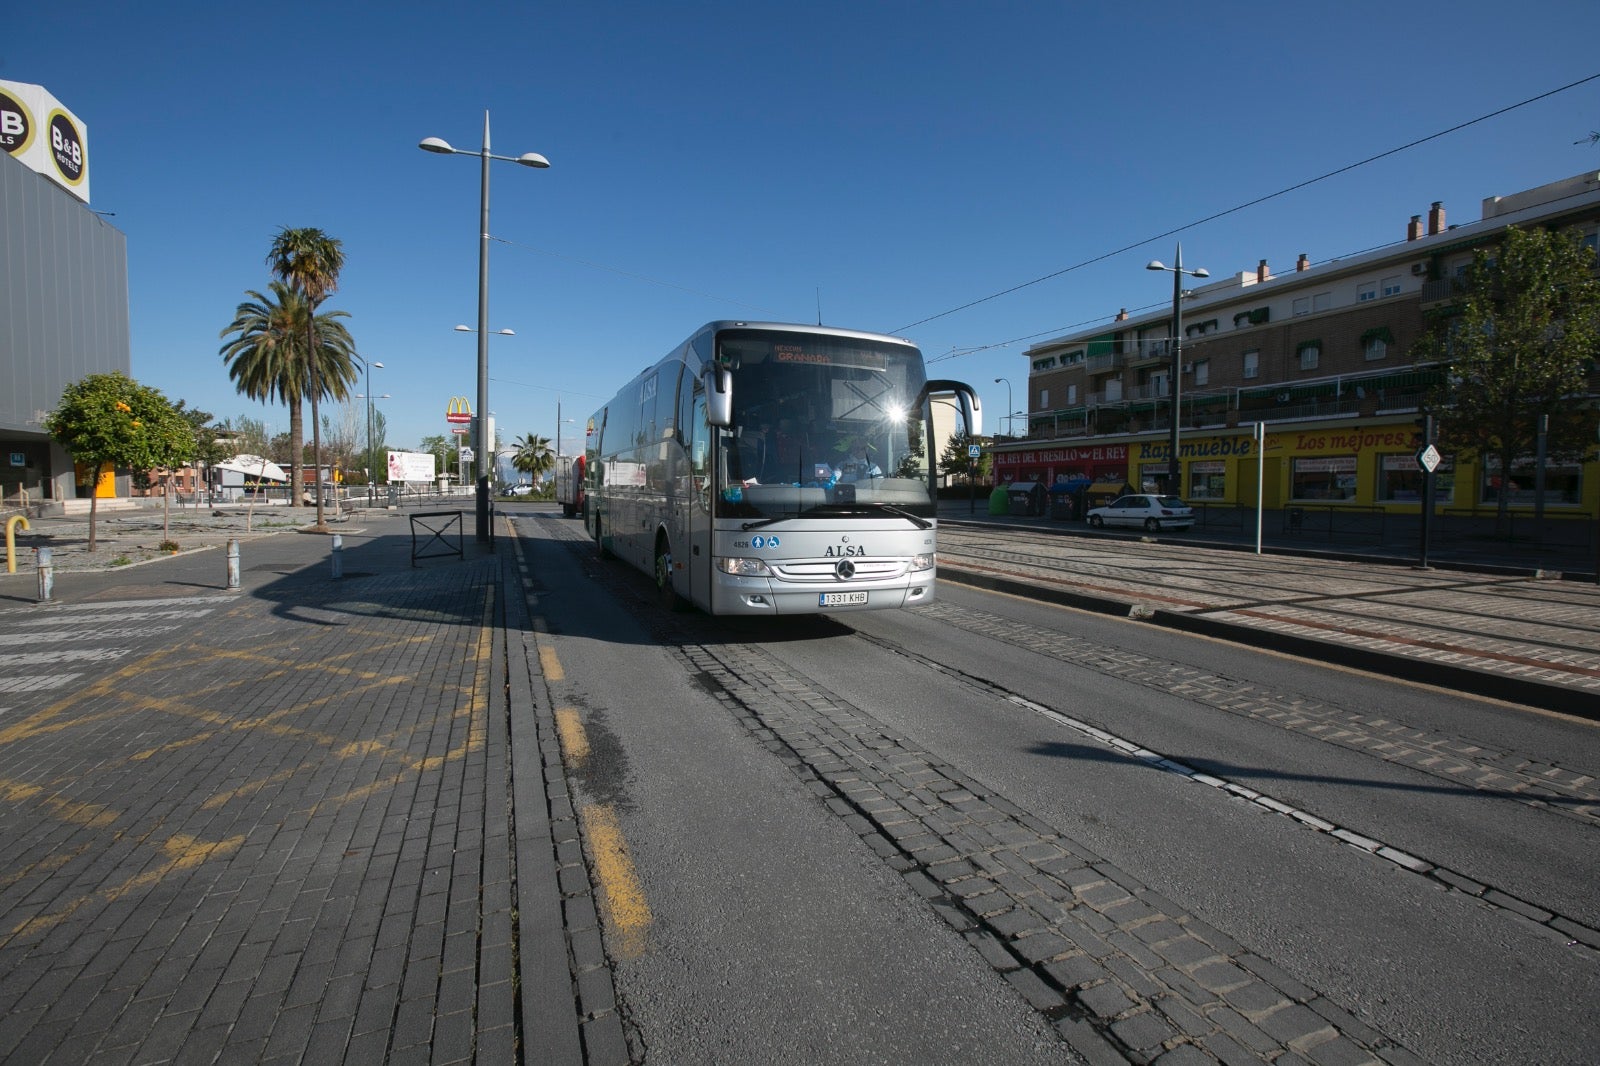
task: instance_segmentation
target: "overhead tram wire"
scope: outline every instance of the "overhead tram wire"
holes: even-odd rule
[[[783,313],[771,309],[750,304],[642,275],[622,270],[579,258],[503,238],[491,237],[497,242],[544,255],[569,261],[597,270],[603,271],[650,284],[673,289],[684,293],[770,315],[777,319],[783,317]]]
[[[916,327],[1019,291],[1183,232],[1187,230],[1250,208],[1427,143],[1599,79],[1597,73],[1399,146],[1194,221],[1142,239],[1051,273],[896,328],[892,333],[903,334]]]
[[[1022,336],[976,346],[965,347],[928,359],[928,363],[941,362],[1044,337],[1057,336],[1102,322],[1103,315],[1086,320],[1038,331]],[[1313,262],[1311,266],[1319,266],[1325,263],[1332,263],[1388,248],[1403,242],[1387,242],[1343,253]],[[1144,312],[1170,306],[1165,300],[1127,309],[1132,314],[1140,314]],[[1532,209],[1549,206],[1566,196],[1561,194],[1552,196],[1548,199],[1525,203],[1525,208]]]

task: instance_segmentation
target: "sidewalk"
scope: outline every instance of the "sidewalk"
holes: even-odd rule
[[[0,841],[9,859],[0,887],[0,1060],[11,1062],[514,1062],[515,1048],[578,1049],[581,1038],[558,894],[552,941],[548,887],[555,856],[539,753],[526,713],[538,660],[526,661],[527,612],[514,564],[473,541],[471,514],[464,515],[461,554],[414,563],[407,515],[360,514],[339,529],[343,578],[332,578],[332,536],[282,533],[241,542],[239,591],[227,590],[226,553],[214,542],[237,530],[213,527],[186,553],[140,565],[58,572],[52,602],[36,604],[32,567],[0,580],[0,664],[31,685],[0,684]],[[76,663],[111,659],[115,667],[74,681]],[[513,748],[535,763],[513,781]],[[115,535],[101,553],[128,547]]]

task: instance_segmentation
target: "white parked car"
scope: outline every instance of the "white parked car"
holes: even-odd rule
[[[1195,520],[1193,510],[1178,497],[1149,494],[1134,494],[1120,497],[1108,505],[1091,509],[1087,516],[1088,523],[1095,528],[1111,526],[1141,527],[1150,532],[1156,532],[1164,529],[1185,530],[1190,528]]]

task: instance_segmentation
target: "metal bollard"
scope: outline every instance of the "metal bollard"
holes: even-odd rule
[[[36,549],[37,555],[38,579],[38,602],[49,602],[53,592],[54,574],[52,549],[48,547],[40,547]]]
[[[239,543],[236,538],[228,540],[227,551],[227,589],[236,590],[240,588],[240,560]]]
[[[336,580],[342,578],[342,535],[335,533],[332,537],[332,578]]]

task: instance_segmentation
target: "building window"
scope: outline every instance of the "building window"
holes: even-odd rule
[[[1329,310],[1332,306],[1331,292],[1324,292],[1305,297],[1296,298],[1292,304],[1292,314],[1296,317]]]
[[[1320,341],[1309,341],[1301,344],[1297,349],[1299,369],[1303,371],[1317,369],[1320,361]]]
[[[1382,296],[1386,298],[1398,295],[1401,291],[1401,276],[1395,276],[1384,278],[1382,282]]]
[[[1357,456],[1304,457],[1292,459],[1292,474],[1291,497],[1297,500],[1322,500],[1341,501],[1354,499],[1356,495]]]
[[[1502,494],[1510,507],[1534,507],[1536,503],[1538,479],[1535,462],[1532,458],[1524,458],[1513,463],[1508,484],[1503,487],[1498,471],[1485,464],[1480,489],[1480,502],[1485,505],[1498,504]],[[1545,503],[1552,506],[1578,506],[1582,501],[1581,464],[1548,462],[1545,471]]]
[[[1414,454],[1392,454],[1379,456],[1377,498],[1386,502],[1420,502],[1423,496],[1424,476]],[[1444,458],[1434,472],[1434,499],[1436,504],[1448,505],[1454,503],[1454,467],[1452,458]]]
[[[1226,462],[1218,460],[1191,461],[1186,468],[1189,476],[1189,484],[1186,498],[1201,500],[1220,500],[1226,497]]]
[[[1376,361],[1384,359],[1387,355],[1388,343],[1382,336],[1375,336],[1365,341],[1364,352],[1366,361]]]
[[[1194,376],[1193,383],[1197,386],[1207,385],[1209,381],[1209,360],[1198,360],[1192,364]]]
[[[1259,376],[1259,350],[1251,350],[1243,353],[1242,379],[1253,379]]]
[[[1040,389],[1039,396],[1038,409],[1042,410],[1048,408],[1049,404],[1049,396],[1048,389]]]
[[[1067,387],[1067,405],[1075,405],[1078,401],[1078,386],[1075,384],[1069,384]],[[1041,403],[1041,408],[1045,405]]]
[[[1376,281],[1365,281],[1358,284],[1358,302],[1366,302],[1378,299],[1378,285]]]

